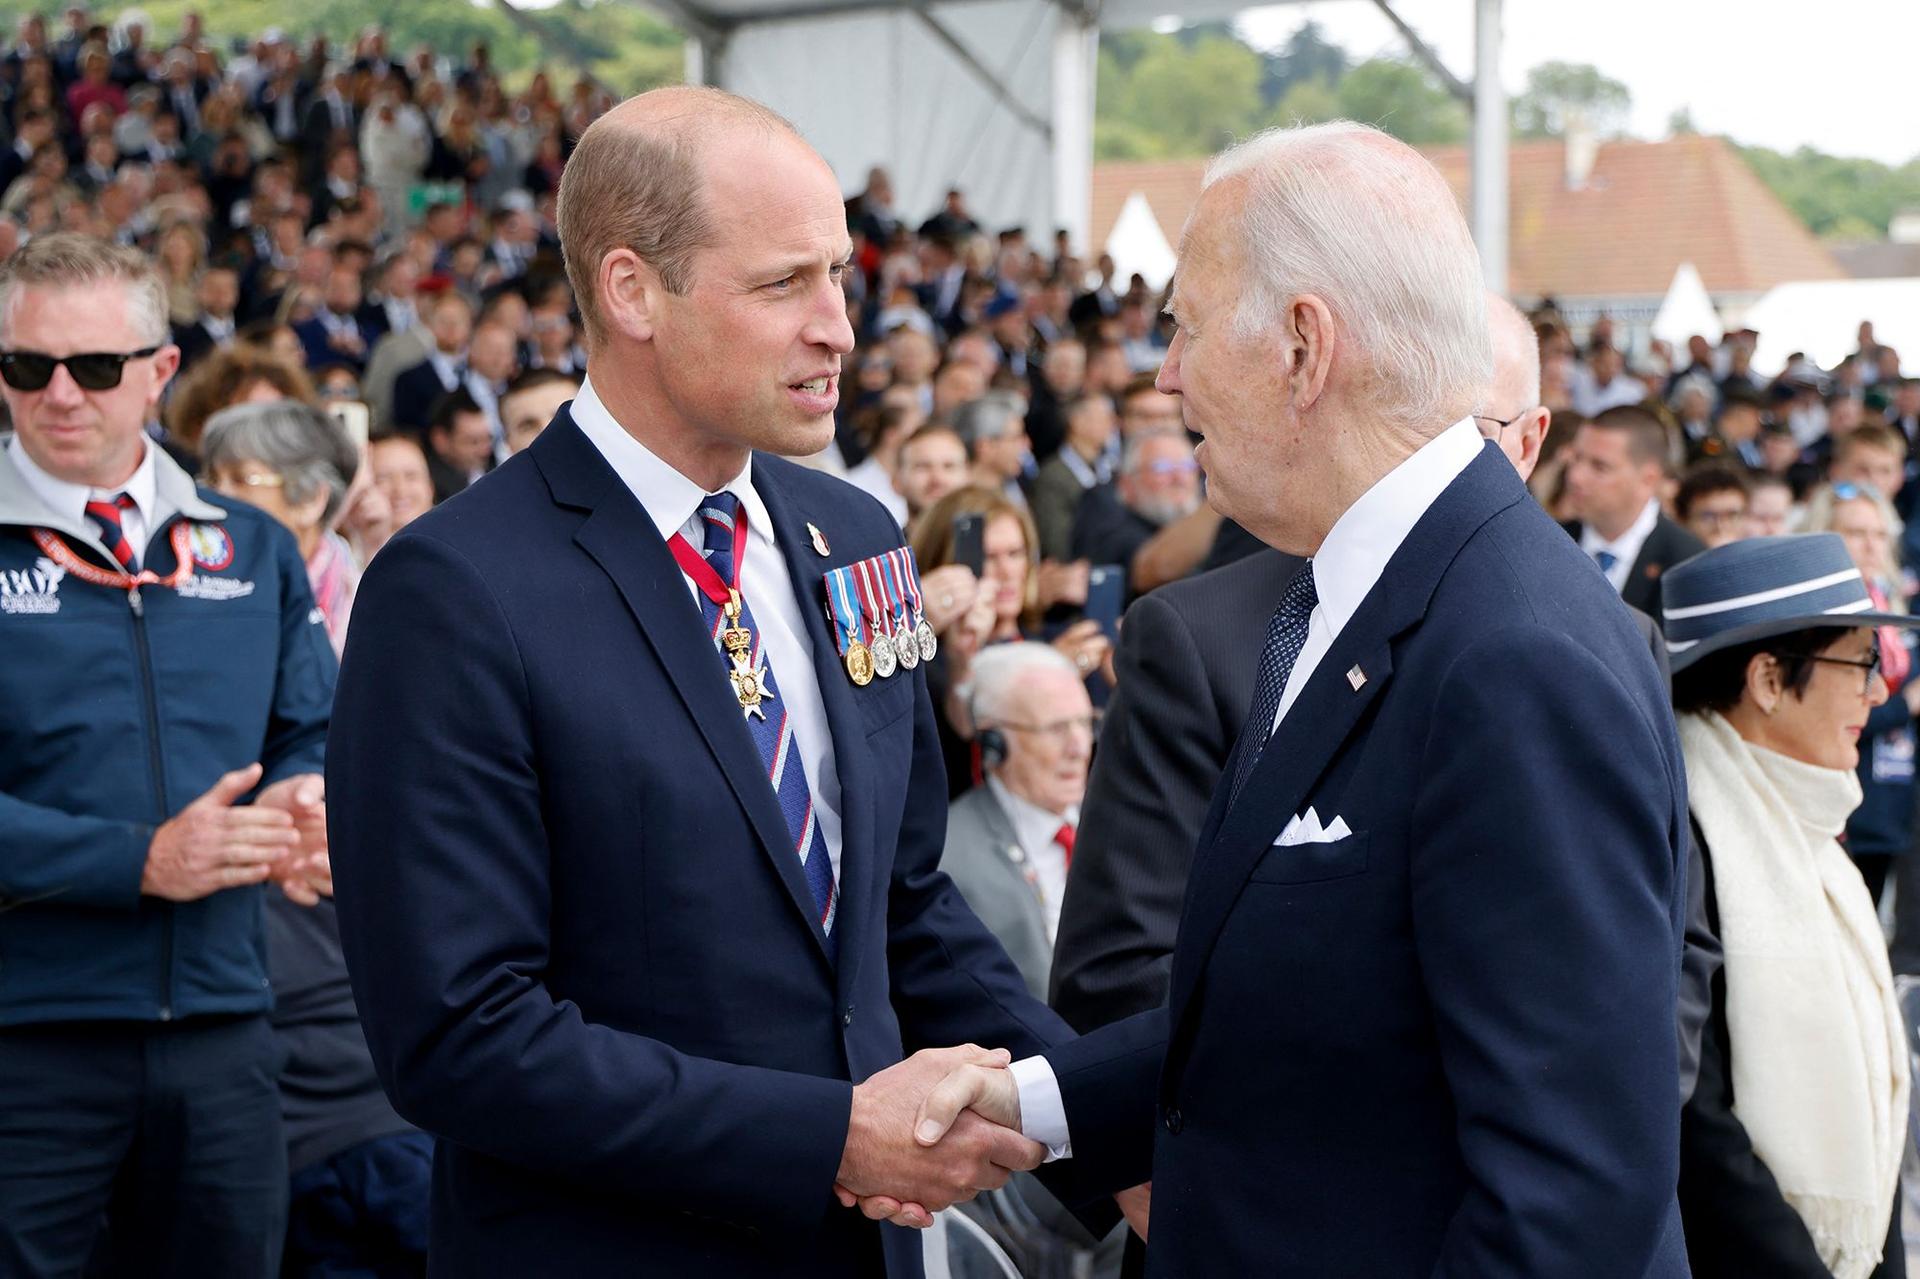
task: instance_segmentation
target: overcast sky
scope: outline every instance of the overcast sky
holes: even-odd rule
[[[1502,79],[1511,93],[1522,89],[1528,68],[1549,60],[1588,62],[1630,87],[1634,104],[1628,132],[1646,138],[1662,137],[1671,112],[1685,105],[1700,130],[1785,151],[1807,144],[1834,154],[1866,156],[1896,165],[1920,155],[1920,98],[1913,66],[1920,53],[1920,0],[1611,0],[1596,6],[1561,0],[1506,0]],[[1329,39],[1358,57],[1402,54],[1406,45],[1371,0],[1312,0],[1246,11],[1238,21],[1244,36],[1257,47],[1278,47],[1308,18],[1318,22]],[[1474,68],[1474,0],[1394,0],[1394,7],[1460,78],[1471,81]]]

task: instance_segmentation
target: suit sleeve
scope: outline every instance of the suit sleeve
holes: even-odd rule
[[[1030,993],[1016,966],[940,867],[948,812],[946,771],[923,671],[916,675],[914,748],[904,820],[898,836],[888,903],[888,958],[893,1002],[907,1051],[966,1042],[1009,1049],[1016,1058],[1032,1055],[1072,1036],[1072,1031],[1052,1010]]]
[[[1070,1023],[1084,1031],[1153,1007],[1166,999],[1174,944],[1193,854],[1212,794],[1233,744],[1206,685],[1205,668],[1190,631],[1172,606],[1149,593],[1129,609],[1116,652],[1117,689],[1105,717],[1076,842],[1073,870],[1064,895],[1052,971],[1052,1003]]]
[[[336,707],[328,763],[329,819],[341,933],[364,1029],[383,1084],[401,1116],[437,1136],[499,1159],[668,1207],[760,1226],[814,1229],[826,1209],[848,1129],[850,1083],[688,1056],[658,1041],[587,1022],[576,1005],[556,999],[543,980],[549,957],[550,856],[532,727],[533,701],[514,635],[482,574],[458,552],[426,536],[404,534],[381,551],[361,585]]]
[[[1664,726],[1652,670],[1618,676],[1562,631],[1526,626],[1493,634],[1462,653],[1440,680],[1413,807],[1410,882],[1414,936],[1468,1181],[1433,1272],[1437,1279],[1517,1279],[1539,1275],[1611,1277],[1644,1272],[1669,1221],[1678,1169],[1675,1006],[1679,950],[1680,766],[1672,729]]]

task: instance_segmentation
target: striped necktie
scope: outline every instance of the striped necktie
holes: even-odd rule
[[[826,940],[829,959],[836,956],[838,937],[833,928],[837,913],[837,887],[824,838],[819,829],[807,780],[799,759],[787,701],[782,698],[770,665],[762,678],[773,713],[743,716],[775,792],[794,850],[799,858]],[[723,582],[735,586],[735,529],[740,510],[739,498],[730,492],[705,496],[698,514],[705,534],[705,557]],[[699,597],[708,629],[724,666],[732,666],[720,641],[725,619],[721,607],[703,591]],[[762,668],[762,637],[743,598],[737,623],[751,633],[750,664],[756,671]]]
[[[137,573],[139,566],[138,553],[126,536],[122,523],[122,512],[133,507],[134,503],[130,496],[123,492],[103,500],[90,500],[86,503],[85,512],[89,520],[98,530],[101,542],[123,569],[129,573]]]

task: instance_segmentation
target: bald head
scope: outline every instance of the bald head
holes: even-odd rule
[[[1532,325],[1512,303],[1498,293],[1488,292],[1486,302],[1493,357],[1493,380],[1486,409],[1490,416],[1505,420],[1540,403],[1540,366],[1538,337]]]
[[[610,252],[629,249],[656,272],[667,291],[682,295],[690,288],[693,256],[715,239],[715,220],[707,194],[710,158],[730,141],[745,136],[790,138],[799,147],[807,146],[790,123],[763,105],[709,86],[672,86],[629,98],[587,128],[563,171],[558,197],[558,220],[564,259],[591,348],[605,339],[600,275]]]

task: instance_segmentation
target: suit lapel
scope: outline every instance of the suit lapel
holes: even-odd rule
[[[840,981],[843,994],[852,991],[864,946],[846,945],[846,937],[863,938],[872,921],[877,855],[871,797],[873,762],[851,682],[841,665],[836,640],[828,624],[823,580],[827,572],[859,557],[837,552],[823,558],[814,550],[808,522],[831,528],[833,512],[810,510],[780,480],[780,462],[756,454],[753,484],[769,514],[807,628],[841,788],[840,914],[835,925],[840,931]]]
[[[574,539],[614,582],[760,839],[761,845],[825,957],[825,940],[801,866],[756,746],[741,724],[742,711],[732,694],[720,659],[683,577],[649,515],[563,410],[535,442],[533,452],[559,504],[589,511]]]
[[[1394,554],[1380,578],[1321,659],[1265,749],[1236,802],[1226,798],[1242,752],[1255,748],[1266,726],[1247,724],[1229,761],[1203,828],[1178,935],[1170,991],[1170,1025],[1177,1034],[1217,937],[1255,864],[1296,814],[1394,674],[1394,642],[1423,618],[1440,577],[1473,532],[1499,511],[1527,496],[1507,462],[1496,451],[1486,450],[1445,489]],[[1356,689],[1349,673],[1356,669],[1365,677]]]

